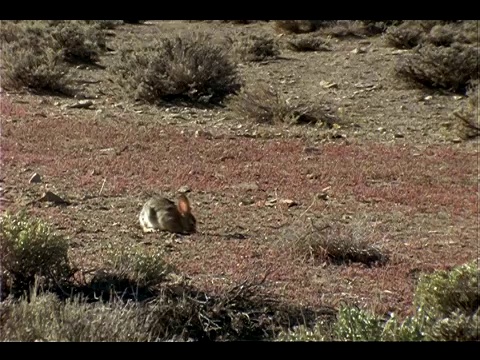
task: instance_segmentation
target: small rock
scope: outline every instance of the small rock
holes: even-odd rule
[[[433,99],[433,96],[430,95],[423,98],[424,101],[428,101]]]
[[[209,139],[211,139],[213,137],[211,133],[207,131],[201,130],[196,130],[194,134],[195,137],[203,137]]]
[[[46,191],[42,196],[41,198],[36,201],[42,202],[43,201],[47,202],[51,202],[55,204],[70,204],[68,203],[70,202],[66,201],[57,195],[50,191]]]
[[[378,132],[384,132],[385,130],[385,128],[381,127],[380,127],[376,129]]]
[[[189,186],[185,185],[183,186],[182,186],[176,191],[179,193],[186,193],[191,192],[191,188]]]
[[[338,88],[338,84],[333,82],[329,82],[324,80],[321,80],[319,84],[321,86],[326,89],[331,88]]]
[[[279,202],[281,204],[287,204],[287,205],[289,208],[294,206],[298,205],[298,203],[292,200],[288,199],[280,199]]]
[[[303,148],[303,151],[306,153],[321,153],[321,149],[317,147],[307,146]]]
[[[69,108],[89,108],[93,105],[93,101],[89,100],[81,100],[73,104],[67,105],[64,107]]]
[[[368,50],[364,47],[359,47],[361,48],[356,48],[351,51],[351,53],[355,54],[362,53],[366,53],[367,51]]]
[[[103,152],[110,152],[116,150],[113,148],[103,148],[105,149],[101,149],[98,151]]]
[[[400,133],[397,133],[393,135],[395,136],[393,137],[398,138],[404,138],[404,134]]]
[[[459,138],[456,138],[452,139],[452,142],[455,143],[461,143],[462,141],[463,140]]]
[[[406,49],[397,49],[399,50],[394,50],[390,53],[394,55],[400,54],[402,54],[409,51]]]
[[[464,96],[454,95],[453,98],[454,100],[458,100],[457,101],[462,99],[463,97]]]
[[[41,181],[41,177],[38,173],[34,173],[29,180],[29,183],[40,183]]]
[[[272,207],[276,205],[277,201],[277,199],[270,199],[272,200],[268,200],[265,202],[265,206],[267,206]]]
[[[314,180],[312,179],[316,179],[316,175],[312,174],[313,173],[309,173],[306,175],[307,179]]]
[[[245,206],[254,204],[256,202],[253,199],[249,198],[245,198],[240,201],[240,205],[244,205]]]

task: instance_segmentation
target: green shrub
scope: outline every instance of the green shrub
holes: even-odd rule
[[[53,231],[50,226],[38,219],[30,219],[24,211],[16,214],[5,213],[0,220],[0,233],[2,240],[0,244],[0,261],[2,265],[2,270],[10,281],[12,290],[24,291],[34,284],[36,277],[40,277],[45,280],[45,286],[55,285],[69,279],[72,273],[69,263],[68,252],[69,244],[67,239]]]
[[[327,324],[323,321],[318,322],[312,329],[302,326],[289,330],[285,330],[280,333],[277,340],[282,341],[324,341],[328,340],[343,341],[469,341],[479,340],[479,315],[480,303],[479,284],[480,272],[475,261],[455,268],[450,271],[437,271],[432,274],[422,276],[417,286],[414,301],[416,308],[415,314],[406,318],[402,321],[393,314],[385,318],[354,307],[342,306],[337,315],[336,321],[332,324]]]
[[[130,51],[121,51],[120,59],[114,70],[118,84],[124,88],[128,95],[133,96],[137,99],[152,103],[157,103],[164,101],[184,100],[193,103],[219,103],[228,95],[236,92],[241,88],[241,84],[238,78],[236,65],[231,62],[225,48],[214,43],[209,35],[201,33],[196,33],[165,38],[150,48],[134,52]]]
[[[455,268],[448,271],[437,271],[431,274],[423,275],[420,279],[416,289],[415,298],[414,302],[416,306],[428,308],[429,317],[438,318],[444,318],[457,311],[470,316],[477,312],[480,305],[479,283],[480,273],[476,263],[472,262]]]

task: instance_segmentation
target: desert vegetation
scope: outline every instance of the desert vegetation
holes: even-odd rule
[[[212,341],[251,340],[290,341],[478,341],[478,74],[478,21],[429,20],[226,20],[198,21],[92,20],[0,21],[2,47],[0,107],[1,114],[0,231],[0,341]],[[174,194],[189,192],[199,231],[191,235],[163,233],[142,234],[137,214],[150,194]]]

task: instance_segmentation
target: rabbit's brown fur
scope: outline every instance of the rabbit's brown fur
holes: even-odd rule
[[[183,194],[179,196],[177,204],[166,198],[160,197],[155,197],[148,200],[144,205],[140,213],[139,218],[140,224],[144,232],[166,231],[173,233],[190,234],[196,232],[196,220],[191,211],[190,203],[187,197]]]

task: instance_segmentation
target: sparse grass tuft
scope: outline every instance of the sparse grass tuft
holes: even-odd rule
[[[225,48],[214,43],[208,34],[200,33],[189,34],[179,35],[169,38],[165,38],[151,48],[137,51],[122,51],[118,62],[114,70],[117,82],[124,88],[128,95],[133,96],[138,100],[154,103],[164,101],[169,102],[177,100],[187,101],[191,103],[219,103],[228,95],[237,92],[241,86],[236,66],[230,59]]]
[[[16,214],[5,213],[0,220],[0,232],[2,240],[0,244],[0,259],[3,274],[9,281],[11,290],[16,293],[26,291],[34,284],[37,276],[44,280],[41,285],[46,288],[53,287],[66,281],[72,276],[72,270],[69,263],[68,252],[69,243],[67,239],[57,234],[44,221],[29,218],[25,212],[20,212]]]
[[[159,286],[164,283],[174,274],[174,270],[172,266],[165,261],[164,252],[160,250],[154,249],[149,250],[137,245],[124,245],[120,247],[109,247],[105,254],[104,263],[101,268],[93,272],[93,276],[89,280],[83,279],[76,290],[89,298],[101,298],[106,301],[113,298],[117,299],[141,301],[154,298]]]
[[[401,78],[415,84],[419,84],[431,88],[438,88],[456,92],[464,93],[469,82],[479,78],[478,65],[479,48],[474,46],[464,45],[456,43],[449,47],[439,47],[432,45],[426,45],[416,48],[413,54],[405,54],[398,63],[396,69],[396,74]]]
[[[312,259],[316,261],[328,261],[335,264],[358,262],[369,266],[376,264],[382,265],[388,261],[389,257],[385,254],[377,247],[372,245],[369,241],[369,233],[359,225],[352,228],[340,225],[329,225],[322,227],[318,227],[313,224],[310,230],[301,234],[297,234],[293,244],[297,253],[303,257]]]
[[[312,115],[313,111],[311,107],[299,105],[297,106],[290,104],[288,99],[284,98],[277,90],[272,87],[265,84],[259,83],[249,89],[242,90],[239,94],[230,99],[229,106],[233,111],[242,117],[260,123],[274,124],[275,123],[315,123],[318,119]]]
[[[275,39],[268,37],[262,37],[254,35],[244,36],[233,39],[229,39],[233,51],[241,61],[254,62],[258,62],[277,58],[280,54],[279,46]]]

